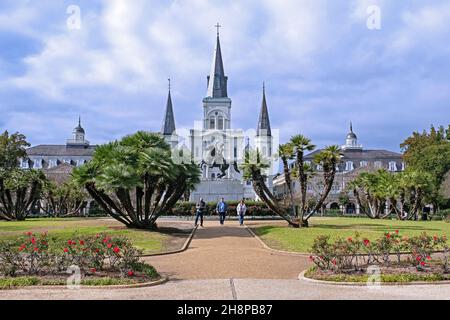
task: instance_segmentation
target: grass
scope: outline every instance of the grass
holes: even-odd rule
[[[426,274],[402,273],[397,274],[380,274],[380,282],[385,283],[397,283],[420,282],[432,282],[450,280],[450,276],[449,275],[433,273]],[[314,266],[305,273],[305,277],[318,280],[336,282],[345,282],[364,283],[368,283],[370,275],[366,275],[332,274],[328,274],[326,275],[317,273],[317,270]]]
[[[24,276],[22,277],[16,277],[0,278],[0,290],[25,287],[42,286],[59,286],[68,284],[66,279],[44,279],[37,277]],[[90,286],[105,286],[126,285],[138,283],[132,279],[122,278],[117,278],[105,277],[103,278],[90,278],[81,280],[81,285]]]
[[[344,238],[354,236],[355,232],[359,232],[361,236],[370,240],[374,240],[388,231],[399,230],[400,235],[413,236],[426,232],[431,235],[446,235],[450,239],[450,223],[443,221],[409,221],[387,220],[374,220],[366,218],[345,218],[341,217],[331,218],[321,218],[319,217],[310,219],[310,227],[298,229],[290,228],[283,224],[256,226],[251,226],[253,231],[272,248],[281,250],[304,253],[309,252],[315,238],[321,235],[329,235],[333,241],[339,237]]]
[[[25,221],[13,222],[0,221],[0,240],[8,240],[16,238],[17,236],[29,231],[35,233],[39,233],[47,231],[51,237],[55,237],[64,240],[68,240],[76,233],[81,236],[86,235],[94,235],[100,233],[107,233],[112,236],[125,236],[131,239],[134,245],[138,248],[144,250],[145,253],[159,253],[165,251],[165,246],[171,239],[170,235],[153,231],[128,229],[119,223],[112,220],[99,218],[41,218],[37,219],[29,219]]]

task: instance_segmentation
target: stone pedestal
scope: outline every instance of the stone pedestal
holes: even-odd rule
[[[197,185],[195,190],[191,194],[190,201],[197,202],[201,198],[203,198],[205,202],[214,202],[218,201],[223,197],[227,201],[237,201],[241,200],[244,196],[244,185],[238,180],[234,180],[225,179],[221,180],[203,180]]]

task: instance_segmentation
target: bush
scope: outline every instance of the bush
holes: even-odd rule
[[[354,238],[350,237],[346,240],[339,238],[331,244],[329,236],[320,236],[315,239],[312,248],[313,255],[310,256],[310,260],[322,271],[328,271],[340,273],[362,270],[370,265],[378,265],[388,267],[404,265],[406,263],[411,266],[415,267],[418,271],[426,271],[433,263],[434,271],[438,266],[444,274],[449,272],[448,262],[449,258],[449,249],[446,236],[430,236],[425,233],[414,237],[409,238],[400,236],[398,231],[390,233],[386,233],[378,239],[372,242],[367,239],[360,239],[359,233]],[[405,262],[400,257],[406,253],[411,257]],[[397,259],[392,259],[392,257],[397,257]]]
[[[272,216],[276,215],[262,202],[254,201],[246,201],[247,211],[246,215],[251,216]],[[171,212],[168,212],[167,215],[182,216],[191,215],[195,215],[196,211],[196,203],[192,202],[178,202],[174,207]],[[237,201],[227,201],[228,208],[227,213],[228,215],[235,216],[237,215],[236,209],[239,202]],[[208,202],[206,206],[205,215],[216,215],[216,208],[217,202]],[[285,210],[289,210],[287,206]]]
[[[10,276],[23,275],[50,274],[56,274],[64,272],[70,266],[75,265],[79,267],[82,272],[94,273],[105,270],[112,271],[117,271],[126,276],[138,264],[141,251],[134,248],[130,240],[124,237],[117,237],[113,238],[105,234],[99,234],[94,236],[80,237],[75,234],[68,242],[56,241],[53,239],[49,239],[46,233],[37,236],[31,233],[28,233],[23,236],[13,241],[5,242],[0,242],[0,275]]]

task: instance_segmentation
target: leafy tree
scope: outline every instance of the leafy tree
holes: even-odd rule
[[[157,228],[156,221],[164,212],[170,211],[179,199],[199,182],[200,171],[197,165],[190,163],[174,163],[171,158],[171,152],[170,147],[159,134],[139,132],[133,135],[128,136],[119,141],[112,142],[98,147],[95,152],[92,161],[74,170],[73,176],[76,183],[85,187],[94,200],[112,217],[131,228],[146,229]]]
[[[76,215],[80,213],[87,203],[87,195],[83,188],[80,187],[71,181],[59,185],[56,183],[48,180],[43,187],[42,198],[40,202],[40,206],[43,211],[49,215],[55,217]],[[42,204],[44,200],[45,205]]]
[[[27,154],[25,149],[31,145],[26,141],[26,138],[23,134],[17,133],[11,135],[6,131],[0,135],[0,168],[8,169],[12,169],[18,167],[18,162],[20,158],[26,158]]]
[[[422,133],[415,132],[402,143],[401,147],[404,153],[404,159],[408,167],[418,171],[430,173],[432,181],[431,184],[432,188],[431,192],[427,196],[427,201],[434,204],[436,209],[443,200],[440,195],[439,190],[444,180],[446,173],[450,171],[450,124],[446,130],[443,126],[436,128],[433,125],[428,133],[425,129]]]
[[[21,221],[25,219],[40,197],[41,191],[46,179],[42,171],[30,170],[23,170],[16,168],[12,169],[0,169],[0,218],[9,221]]]

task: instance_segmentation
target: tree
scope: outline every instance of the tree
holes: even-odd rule
[[[79,185],[84,186],[93,199],[112,217],[130,228],[147,229],[157,228],[156,220],[163,214],[170,211],[179,199],[185,194],[186,190],[191,190],[199,181],[200,171],[197,165],[190,163],[176,163],[172,160],[170,147],[159,134],[140,132],[133,135],[128,136],[119,141],[112,142],[98,147],[95,152],[92,161],[74,170],[73,177],[75,182]]]
[[[6,131],[0,135],[0,168],[8,169],[12,169],[17,167],[20,158],[27,158],[26,148],[31,145],[26,141],[26,138],[23,134],[17,133],[11,135]]]
[[[258,197],[267,205],[270,210],[284,219],[292,227],[298,228],[299,224],[291,219],[289,215],[285,210],[278,202],[276,198],[267,186],[265,180],[266,182],[267,175],[263,172],[270,167],[266,159],[264,159],[259,150],[254,151],[250,151],[246,152],[244,162],[241,166],[243,170],[243,176],[245,180],[252,181],[253,188]]]
[[[294,160],[294,146],[290,143],[285,144],[281,144],[278,149],[278,153],[279,157],[282,161],[284,173],[285,182],[288,189],[290,205],[292,210],[293,215],[297,216],[298,214],[296,211],[294,200],[294,195],[292,187],[292,183],[291,174],[289,166],[289,160]]]
[[[71,181],[66,182],[60,185],[51,181],[47,181],[43,188],[42,197],[40,202],[40,206],[43,211],[49,215],[55,217],[76,215],[80,213],[87,203],[87,195],[83,188],[80,187]],[[42,204],[44,200],[45,205]]]
[[[445,175],[450,171],[450,124],[446,130],[442,125],[439,128],[431,127],[429,132],[424,130],[422,133],[415,132],[400,145],[404,153],[403,157],[406,163],[407,167],[418,171],[430,173],[432,180],[431,184],[432,188],[431,193],[427,196],[427,200],[434,205],[436,210],[445,199],[440,195],[439,190],[444,180]]]
[[[314,162],[322,167],[322,175],[324,190],[312,211],[307,214],[306,216],[302,215],[302,223],[308,226],[308,219],[320,210],[324,204],[332,188],[334,182],[336,171],[337,166],[341,160],[341,154],[339,146],[329,146],[314,156]]]
[[[291,138],[290,143],[293,147],[295,155],[295,160],[297,172],[297,176],[300,184],[301,200],[301,210],[300,214],[303,216],[305,213],[307,205],[306,201],[307,191],[307,184],[308,178],[307,173],[308,169],[305,165],[304,160],[304,154],[306,151],[310,151],[314,150],[316,146],[312,144],[310,139],[302,135],[296,135]]]
[[[12,169],[0,169],[0,218],[9,221],[20,221],[25,220],[27,216],[38,200],[39,200],[43,185],[46,179],[42,171],[30,170],[23,170],[16,168]]]

